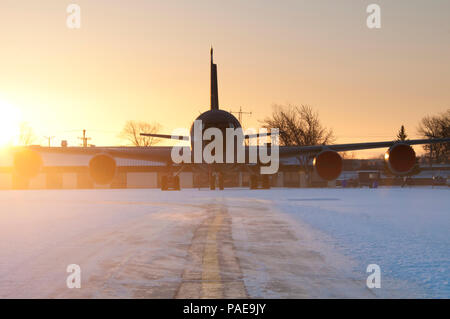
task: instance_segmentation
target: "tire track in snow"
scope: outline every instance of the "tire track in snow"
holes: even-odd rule
[[[182,281],[174,298],[248,298],[245,286],[243,281],[243,277],[238,260],[235,255],[231,230],[231,221],[226,204],[213,202],[215,203],[205,206],[208,216],[206,220],[199,226],[195,232],[189,251],[188,262],[182,277]]]

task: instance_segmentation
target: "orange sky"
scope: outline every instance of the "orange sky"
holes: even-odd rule
[[[411,138],[416,137],[416,125],[424,115],[441,112],[450,107],[450,1],[349,1],[263,1],[259,0],[233,1],[130,1],[110,0],[48,1],[1,0],[0,9],[0,36],[2,43],[0,54],[0,102],[9,104],[20,111],[22,120],[28,122],[38,136],[37,143],[45,143],[43,136],[56,136],[52,145],[58,145],[63,138],[76,146],[82,129],[86,127],[94,145],[124,144],[117,136],[126,120],[142,120],[161,123],[165,134],[178,127],[189,127],[194,118],[209,106],[209,47],[213,43],[219,76],[219,101],[222,108],[237,110],[241,106],[254,115],[244,118],[244,126],[259,127],[258,121],[271,113],[273,103],[309,104],[319,111],[323,123],[333,129],[339,143],[393,139],[400,125],[404,124]],[[381,5],[382,29],[369,30],[366,25],[366,5],[376,2]],[[81,30],[71,30],[66,27],[66,8],[71,2],[81,5]]]

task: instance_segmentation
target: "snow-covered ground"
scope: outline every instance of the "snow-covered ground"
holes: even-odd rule
[[[238,269],[249,297],[409,297],[450,298],[450,188],[381,188],[376,189],[277,189],[253,191],[241,189],[215,191],[190,189],[179,192],[162,192],[158,190],[74,190],[0,191],[0,297],[129,297],[170,298],[176,295],[189,262],[189,257],[202,225],[214,214],[218,206],[230,219],[233,255],[240,265],[222,270]],[[68,290],[65,285],[66,267],[70,263],[81,264],[83,277],[83,287],[78,291]],[[366,267],[370,264],[378,264],[381,268],[381,289],[369,290],[365,286],[367,276]],[[234,274],[222,273],[223,278]]]
[[[285,212],[330,236],[326,241],[340,252],[357,261],[355,271],[364,276],[367,264],[377,264],[381,267],[382,277],[382,288],[376,291],[377,295],[385,297],[407,297],[450,298],[450,188],[404,188],[354,189],[335,189],[331,190],[311,189],[298,191],[296,196],[280,198],[275,202]]]

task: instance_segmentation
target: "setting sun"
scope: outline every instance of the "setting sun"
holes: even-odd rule
[[[4,101],[0,101],[0,146],[3,146],[13,144],[17,138],[19,134],[20,122],[20,113],[18,109],[14,107],[10,104]]]

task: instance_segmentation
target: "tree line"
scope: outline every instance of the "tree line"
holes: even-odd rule
[[[306,146],[313,145],[330,144],[334,143],[336,139],[332,129],[323,125],[318,112],[308,105],[280,105],[278,104],[273,106],[272,114],[267,117],[260,122],[263,127],[268,129],[273,128],[279,128],[280,132],[279,141],[281,146]],[[150,133],[158,133],[161,129],[161,125],[157,123],[150,123],[143,121],[136,121],[130,120],[126,122],[119,135],[129,145],[143,147],[147,147],[155,145],[161,141],[161,139],[147,136],[142,136],[139,134],[143,132]],[[419,123],[417,129],[417,133],[423,138],[429,139],[434,138],[446,138],[450,136],[450,108],[443,112],[438,114],[425,116]],[[440,143],[442,144],[424,145],[423,147],[429,158],[438,163],[450,163],[450,143]],[[25,123],[20,126],[19,145],[30,145],[37,139],[31,127]],[[404,141],[408,139],[405,127],[402,124],[395,139],[399,141]]]
[[[279,128],[280,132],[279,141],[281,146],[302,146],[330,144],[334,143],[336,139],[333,130],[323,125],[318,112],[308,105],[283,105],[275,104],[273,108],[272,114],[261,121],[260,122],[263,127],[268,129],[273,128]],[[153,124],[140,121],[127,121],[122,131],[120,136],[134,146],[151,146],[160,143],[161,139],[138,135],[142,132],[153,133],[158,133],[162,126],[154,122]],[[450,136],[450,108],[446,111],[435,115],[424,116],[419,123],[417,129],[417,133],[423,138],[446,138]],[[440,143],[442,144],[424,145],[423,147],[427,154],[434,162],[443,163],[450,163],[450,143]],[[402,141],[409,140],[404,125],[401,126],[394,140]]]

